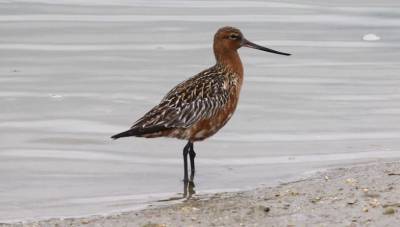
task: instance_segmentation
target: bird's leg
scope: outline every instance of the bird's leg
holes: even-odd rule
[[[184,177],[183,181],[186,182],[188,182],[188,171],[187,158],[190,148],[190,142],[188,142],[188,144],[184,147],[183,152],[184,168]]]
[[[184,181],[184,185],[183,196],[182,198],[187,198],[188,188],[188,184],[189,182],[188,181]]]
[[[193,147],[193,143],[189,141],[190,145],[189,155],[190,157],[191,172],[190,181],[194,182],[193,181],[195,172],[195,164],[194,160],[196,156],[196,154]]]

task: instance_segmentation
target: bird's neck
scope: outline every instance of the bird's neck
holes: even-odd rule
[[[243,75],[243,66],[241,60],[237,51],[235,50],[230,50],[216,49],[218,50],[214,50],[216,60],[218,65],[221,65],[233,72],[236,73],[241,76]]]

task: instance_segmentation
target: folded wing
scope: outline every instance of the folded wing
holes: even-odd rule
[[[225,88],[226,80],[223,75],[207,69],[206,71],[178,85],[167,94],[162,100],[159,105],[156,106],[147,113],[132,126],[132,128],[144,128],[162,127],[166,129],[177,128],[188,128],[200,120],[209,118],[216,114],[228,101],[229,95],[229,91]]]

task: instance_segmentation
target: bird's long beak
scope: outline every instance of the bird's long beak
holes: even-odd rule
[[[292,54],[277,51],[272,49],[261,46],[251,42],[245,39],[243,39],[242,44],[242,46],[251,48],[260,50],[273,53],[283,55],[289,56]]]

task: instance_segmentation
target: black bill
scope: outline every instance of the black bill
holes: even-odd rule
[[[277,51],[272,49],[261,46],[251,42],[245,39],[244,38],[242,45],[242,46],[251,48],[260,50],[273,53],[283,55],[289,56],[292,54]]]

